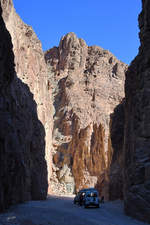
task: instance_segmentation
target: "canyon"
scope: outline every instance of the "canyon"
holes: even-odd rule
[[[149,37],[150,17],[148,13],[150,4],[147,0],[142,1],[143,8],[139,18],[140,38],[141,44],[138,55],[129,66],[118,60],[112,53],[97,46],[88,46],[83,39],[79,38],[72,32],[62,37],[58,47],[54,47],[43,53],[41,44],[32,28],[24,23],[15,11],[12,0],[2,0],[0,10],[0,36],[1,40],[0,53],[0,146],[0,211],[7,209],[10,205],[31,200],[43,200],[47,198],[47,193],[54,195],[71,194],[83,188],[94,186],[106,200],[123,199],[125,212],[131,216],[150,223],[150,207],[149,203],[150,195],[150,169],[149,136],[150,129],[149,120],[149,110],[150,106],[149,95]]]

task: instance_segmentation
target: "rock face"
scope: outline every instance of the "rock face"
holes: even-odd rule
[[[37,113],[38,117],[45,129],[45,141],[46,145],[45,156],[47,162],[48,172],[48,181],[51,174],[51,154],[52,132],[53,122],[51,109],[52,109],[51,91],[48,85],[47,71],[47,67],[45,63],[44,56],[42,49],[41,44],[31,27],[25,24],[16,13],[13,5],[12,0],[7,0],[3,1],[2,0],[3,16],[4,20],[6,24],[7,28],[11,35],[12,39],[14,55],[15,55],[15,60],[17,76],[26,84],[27,84],[34,96],[34,99],[37,105]]]
[[[108,180],[109,180],[108,184],[109,200],[123,199],[123,168],[124,170],[123,163],[123,153],[124,135],[124,131],[125,115],[125,105],[124,99],[120,104],[115,107],[113,114],[111,114],[110,121],[110,130],[109,149],[109,154],[108,173]]]
[[[23,24],[19,18],[15,13],[13,7],[12,2],[3,0],[1,3],[4,10],[3,16],[9,28],[9,23],[11,23],[11,29],[16,57],[15,61],[18,74],[16,74],[14,67],[14,55],[12,49],[11,37],[6,28],[1,15],[2,14],[1,5],[0,6],[0,85],[0,162],[0,211],[2,211],[12,204],[32,199],[45,199],[47,195],[48,184],[47,181],[47,167],[45,159],[45,141],[44,116],[43,112],[39,113],[39,107],[43,107],[37,105],[35,101],[36,100],[35,93],[41,88],[39,96],[41,92],[41,106],[42,104],[45,93],[43,93],[46,87],[42,88],[45,84],[44,73],[46,77],[44,63],[40,66],[38,60],[41,54],[39,41],[38,43],[37,41],[36,50],[39,57],[34,55],[33,46],[31,47],[33,40],[36,40],[35,35],[27,26]],[[43,76],[43,83],[39,88],[38,80],[40,76]],[[27,85],[27,80],[34,82],[34,88]],[[22,36],[18,39],[19,34],[16,30],[22,28]],[[17,20],[20,27],[13,25]],[[23,38],[26,34],[26,43]],[[31,67],[30,61],[35,64]],[[40,72],[36,78],[37,72]],[[20,53],[24,51],[24,55]],[[12,15],[14,12],[14,18]],[[27,32],[25,33],[25,27]]]
[[[127,68],[125,64],[116,59],[110,52],[96,46],[88,47],[83,39],[78,39],[74,33],[69,33],[61,39],[59,46],[51,49],[45,53],[45,58],[49,71],[49,84],[50,82],[53,90],[54,114],[53,145],[53,174],[51,178],[52,189],[54,192],[60,190],[60,192],[72,192],[84,187],[97,186],[100,190],[102,184],[106,178],[106,172],[110,166],[112,151],[112,147],[110,139],[110,116],[113,112],[115,107],[121,102],[124,96],[124,74]],[[104,194],[108,196],[108,190]]]
[[[150,78],[150,35],[150,16],[149,12],[150,8],[150,2],[146,0],[142,0],[143,7],[142,11],[139,17],[140,37],[141,45],[139,49],[139,54],[131,64],[127,72],[126,77],[125,94],[126,92],[126,102],[125,106],[126,110],[126,114],[125,121],[126,119],[125,130],[125,144],[124,148],[125,150],[124,157],[125,155],[124,164],[125,168],[124,173],[124,181],[125,185],[124,190],[125,190],[124,197],[125,203],[124,201],[125,209],[126,213],[139,219],[144,220],[150,223]]]

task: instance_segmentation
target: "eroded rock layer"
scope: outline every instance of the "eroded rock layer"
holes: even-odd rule
[[[106,171],[111,160],[112,148],[109,143],[110,137],[110,114],[113,113],[115,107],[121,102],[124,95],[124,76],[127,66],[118,60],[109,52],[97,46],[88,47],[83,39],[78,39],[74,33],[69,33],[61,39],[59,46],[51,49],[45,53],[45,58],[49,71],[49,84],[51,84],[53,91],[54,113],[53,146],[53,175],[51,178],[52,190],[57,192],[73,192],[75,188],[77,190],[84,187],[95,186],[100,187],[104,180]]]
[[[29,28],[21,22],[19,18],[15,13],[13,8],[12,1],[5,0],[0,2],[0,80],[0,211],[2,211],[12,204],[32,199],[45,199],[47,195],[48,184],[47,181],[47,167],[45,159],[45,131],[41,114],[40,114],[35,100],[37,100],[33,94],[35,91],[28,86],[27,79],[34,82],[34,88],[39,90],[38,81],[40,74],[44,76],[45,72],[44,61],[40,71],[40,62],[32,50],[34,47],[29,46],[33,44],[32,34],[34,38],[35,36],[31,30],[29,33],[24,34],[24,26],[28,30]],[[11,23],[11,29],[16,57],[17,71],[20,76],[17,75],[14,68],[14,55],[12,49],[13,48],[10,35],[6,28],[1,15],[2,13],[1,4],[4,10],[3,16],[9,28],[9,23]],[[40,55],[38,48],[40,51],[39,42],[37,42],[36,50],[38,55]],[[19,33],[17,30],[22,29],[20,38],[18,38]],[[15,19],[18,18],[18,23],[14,26]],[[38,78],[36,78],[37,73],[34,73],[37,69],[39,73]],[[45,81],[43,77],[43,84],[45,90]],[[23,39],[26,34],[26,43]],[[44,93],[41,97],[41,104],[43,97]],[[28,62],[32,61],[33,66]],[[10,16],[14,13],[10,21]],[[23,51],[24,55],[21,55],[21,51]],[[16,50],[20,51],[17,55]],[[27,42],[27,38],[30,40]],[[21,72],[21,66],[23,67]]]
[[[126,110],[126,115],[125,119],[126,123],[125,128],[125,143],[124,150],[125,148],[124,158],[125,156],[124,163],[125,168],[124,175],[124,184],[125,182],[124,190],[125,210],[127,214],[136,217],[136,218],[150,222],[150,13],[150,1],[146,0],[142,1],[143,8],[139,18],[140,37],[141,45],[139,49],[139,54],[131,64],[127,72],[126,77],[125,89],[126,97],[126,102],[125,106]]]

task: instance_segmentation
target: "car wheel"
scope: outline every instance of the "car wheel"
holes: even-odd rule
[[[99,203],[96,207],[97,208],[101,207],[100,206]]]
[[[88,208],[89,207],[85,204],[84,203],[84,208]]]

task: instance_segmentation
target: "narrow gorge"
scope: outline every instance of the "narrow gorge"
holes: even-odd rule
[[[120,61],[109,51],[97,46],[88,46],[83,39],[77,37],[75,33],[71,32],[62,37],[58,46],[43,52],[41,44],[32,28],[24,23],[15,11],[12,0],[0,0],[0,7],[0,114],[0,212],[4,211],[11,205],[31,200],[44,200],[48,195],[65,195],[72,194],[85,187],[96,187],[106,200],[113,200],[120,199],[124,201],[124,207],[126,214],[150,223],[150,156],[149,145],[150,121],[149,110],[150,106],[149,95],[149,76],[150,70],[149,57],[150,35],[149,37],[150,17],[149,13],[150,5],[149,0],[142,0],[143,9],[139,17],[140,38],[141,44],[138,55],[133,61],[129,67],[124,63]]]

